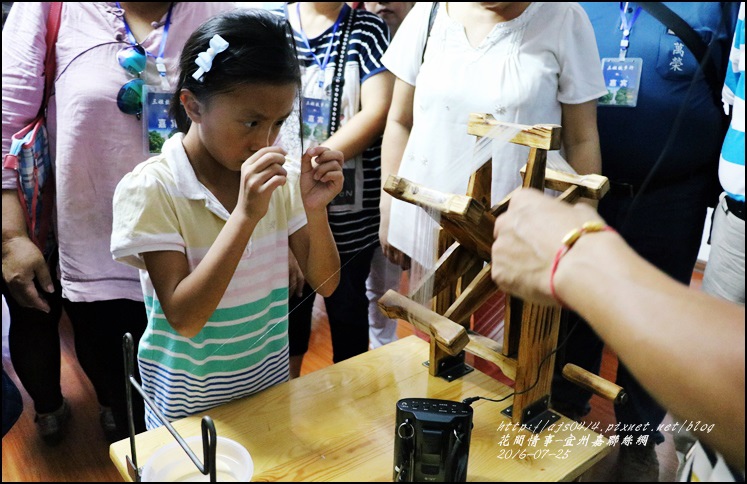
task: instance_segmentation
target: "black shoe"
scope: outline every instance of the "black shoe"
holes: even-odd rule
[[[588,412],[585,411],[585,409],[579,409],[577,406],[563,402],[552,402],[549,407],[556,412],[562,414],[568,418],[575,421],[580,422]]]
[[[637,444],[625,445],[620,446],[617,464],[618,470],[616,477],[618,482],[658,482],[659,474],[659,463],[656,451],[656,444],[649,440],[646,445]]]
[[[47,445],[53,446],[59,444],[65,436],[70,415],[70,408],[66,400],[63,397],[63,403],[61,407],[54,412],[36,415],[34,420],[36,424],[38,432]]]
[[[104,406],[100,406],[99,418],[101,426],[104,432],[106,440],[110,443],[113,443],[122,439],[128,436],[128,433],[121,431],[117,426],[112,411],[111,407]]]

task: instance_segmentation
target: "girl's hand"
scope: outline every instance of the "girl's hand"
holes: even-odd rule
[[[308,210],[318,210],[326,207],[342,189],[343,183],[343,176],[342,167],[344,160],[342,152],[331,150],[326,147],[319,146],[306,151],[301,160],[301,172],[300,185],[304,207]],[[315,156],[316,160],[312,161]]]
[[[287,180],[287,173],[283,166],[285,159],[285,152],[280,147],[272,146],[261,149],[244,162],[241,168],[241,181],[239,199],[236,208],[243,210],[246,216],[254,220],[260,220],[267,212],[271,196],[276,188],[285,184]]]

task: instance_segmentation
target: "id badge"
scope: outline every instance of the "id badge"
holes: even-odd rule
[[[607,90],[607,94],[601,97],[598,101],[600,106],[636,107],[640,87],[640,83],[642,71],[642,58],[602,58],[602,65],[603,74]]]
[[[322,71],[314,64],[305,70],[303,79],[304,93],[300,101],[304,146],[309,148],[317,146],[327,140],[330,136],[329,131],[331,111],[331,96],[332,70]],[[343,168],[344,181],[342,191],[328,204],[328,212],[333,213],[357,212],[362,210],[363,188],[363,160],[361,154],[352,159],[344,161]]]
[[[343,177],[344,175],[343,187],[339,194],[328,204],[328,209],[330,213],[350,212],[357,212],[362,210],[363,188],[363,162],[362,155],[359,155],[350,160],[346,160],[343,166]]]
[[[160,154],[163,145],[165,141],[178,131],[176,121],[169,114],[171,101],[173,93],[151,86],[146,85],[143,89],[143,97],[144,141],[146,156],[152,156]]]
[[[304,139],[312,142],[315,144],[319,144],[325,141],[329,138],[329,129],[330,101],[326,99],[319,99],[303,97],[302,102],[303,135]]]

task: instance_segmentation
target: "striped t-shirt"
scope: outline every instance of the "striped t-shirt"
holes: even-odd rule
[[[739,201],[745,201],[745,54],[745,5],[742,1],[740,8],[726,76],[722,94],[724,103],[732,105],[731,122],[723,144],[719,167],[719,178],[722,186],[730,197]]]
[[[360,109],[360,88],[371,77],[386,70],[380,60],[389,45],[389,32],[385,22],[376,15],[364,10],[356,10],[354,23],[351,27],[344,70],[345,82],[343,88],[341,112],[348,117],[340,120],[341,127]],[[380,218],[379,207],[381,184],[381,136],[363,152],[363,189],[361,210],[338,212],[329,211],[329,223],[340,254],[353,253],[377,243]],[[331,27],[317,37],[308,39],[309,48],[300,32],[294,31],[295,42],[302,73],[315,63],[314,55],[321,62],[329,49],[329,59],[324,71],[328,81],[333,77],[339,56],[339,47],[344,29]],[[281,143],[295,159],[300,157],[296,146],[300,131],[297,112],[285,122],[281,132]],[[349,13],[350,7],[344,3],[342,13],[343,17]],[[274,12],[280,15],[287,15],[282,8]],[[291,15],[296,15],[294,5],[290,5]],[[310,145],[305,141],[304,150]]]
[[[306,224],[298,180],[298,173],[288,167],[288,182],[274,191],[267,214],[256,227],[224,295],[217,308],[199,334],[192,338],[180,336],[167,321],[143,262],[142,253],[150,251],[176,251],[185,253],[191,271],[200,263],[230,216],[219,201],[197,179],[182,145],[183,134],[171,137],[164,145],[163,153],[140,164],[118,184],[114,197],[114,216],[111,248],[114,258],[139,268],[149,324],[140,342],[137,356],[144,390],[154,401],[158,408],[170,421],[206,410],[224,402],[254,393],[287,380],[289,375],[287,325],[288,303],[288,237]],[[154,413],[146,407],[146,426],[150,429],[161,425]]]

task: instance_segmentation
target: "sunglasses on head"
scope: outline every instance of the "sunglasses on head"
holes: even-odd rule
[[[147,63],[147,54],[143,47],[138,44],[134,44],[121,49],[117,54],[117,59],[120,66],[133,75],[138,77],[127,82],[121,87],[117,96],[117,104],[119,109],[124,113],[130,115],[135,115],[139,120],[142,113],[142,97],[144,80],[139,77],[145,70]]]

